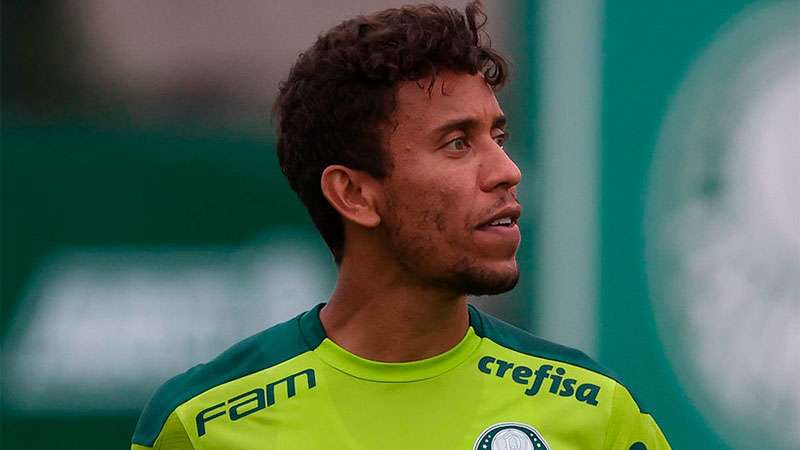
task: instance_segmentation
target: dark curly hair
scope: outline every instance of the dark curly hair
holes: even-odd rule
[[[341,217],[323,196],[320,185],[321,174],[326,167],[337,164],[365,172],[379,179],[391,174],[391,159],[383,145],[391,116],[396,106],[395,94],[399,82],[420,80],[446,70],[471,74],[482,73],[487,83],[496,90],[502,87],[507,75],[507,63],[503,57],[482,41],[481,34],[487,19],[479,0],[467,4],[464,14],[452,8],[429,5],[405,6],[347,20],[319,37],[312,47],[300,55],[280,89],[274,108],[278,120],[277,135],[277,152],[281,168],[291,187],[303,202],[338,264],[343,256],[344,228]]]

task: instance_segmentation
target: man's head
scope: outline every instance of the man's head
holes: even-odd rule
[[[485,21],[479,2],[472,2],[464,15],[456,10],[428,5],[392,9],[348,20],[321,36],[298,60],[282,87],[275,109],[279,117],[278,152],[282,170],[306,207],[339,264],[356,241],[370,245],[421,281],[459,292],[478,294],[503,292],[514,286],[518,276],[515,255],[520,237],[515,223],[519,213],[515,190],[521,174],[501,147],[505,137],[505,120],[493,92],[504,83],[507,71],[504,59],[482,43],[479,34]],[[512,225],[487,226],[499,216],[512,218]]]

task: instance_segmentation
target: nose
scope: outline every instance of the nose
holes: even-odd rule
[[[481,176],[480,187],[484,192],[490,192],[499,189],[504,189],[509,190],[519,184],[522,175],[520,169],[509,156],[504,149],[492,140],[491,145],[485,152],[486,158],[483,164]]]

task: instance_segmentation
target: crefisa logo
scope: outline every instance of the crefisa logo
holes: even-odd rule
[[[486,429],[478,438],[473,446],[473,450],[550,450],[550,448],[538,432],[532,427],[526,424],[511,422],[494,424]]]

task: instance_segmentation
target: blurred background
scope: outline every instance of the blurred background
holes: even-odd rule
[[[326,300],[336,276],[328,251],[281,175],[275,158],[270,108],[279,83],[299,53],[323,30],[350,16],[398,4],[386,0],[196,1],[8,0],[2,3],[2,101],[0,342],[2,346],[0,445],[3,449],[58,449],[127,448],[138,414],[151,392],[167,378],[211,357],[238,340]],[[510,152],[523,169],[523,246],[520,251],[522,283],[508,295],[473,300],[496,315],[547,338],[581,348],[620,375],[659,422],[675,449],[739,450],[800,449],[800,176],[800,2],[793,0],[674,0],[668,3],[627,0],[487,1],[493,45],[511,56],[514,78],[500,97],[513,131]]]

